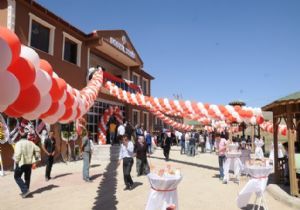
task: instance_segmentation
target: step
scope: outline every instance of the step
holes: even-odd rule
[[[120,147],[119,145],[112,145],[114,146],[108,145],[96,145],[95,144],[93,153],[92,158],[93,161],[114,161],[118,160]]]

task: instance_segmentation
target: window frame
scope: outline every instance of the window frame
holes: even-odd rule
[[[144,117],[146,113],[147,119],[147,125],[145,129],[148,130],[150,129],[150,120],[149,115],[150,117],[149,112],[147,112],[143,111],[143,123],[145,127],[145,121]]]
[[[141,118],[140,114],[140,110],[134,109],[132,109],[132,120],[133,126],[140,125],[141,121],[140,123],[140,116]],[[137,121],[139,121],[135,123],[133,122],[134,120],[134,112],[138,113],[138,118]]]
[[[28,42],[28,46],[29,46],[40,51],[47,53],[53,56],[54,52],[54,48],[55,32],[56,27],[50,24],[42,19],[38,17],[32,13],[29,13],[29,29]],[[48,52],[41,50],[32,46],[31,45],[32,22],[33,20],[38,23],[47,28],[50,30],[49,37],[49,47]]]
[[[140,84],[140,75],[134,72],[132,72],[132,80],[135,85],[139,86]],[[138,77],[137,78],[137,84],[134,83],[134,76]]]
[[[81,66],[81,53],[82,41],[81,41],[76,38],[65,32],[63,32],[63,37],[62,42],[63,40],[62,49],[62,60],[69,63],[76,65],[79,67]],[[76,64],[64,59],[65,45],[66,38],[77,44],[77,51]]]
[[[146,92],[144,94],[148,95],[149,93],[149,80],[144,78],[142,78],[142,84],[143,82],[142,86],[143,92],[144,90],[144,81],[146,81]]]

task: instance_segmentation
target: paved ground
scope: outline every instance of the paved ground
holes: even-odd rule
[[[137,185],[135,189],[131,191],[123,191],[124,185],[122,175],[121,167],[117,168],[116,161],[106,162],[92,161],[91,175],[94,183],[86,183],[82,181],[81,175],[82,161],[67,163],[54,164],[52,176],[55,178],[47,182],[44,179],[44,167],[33,170],[31,188],[32,195],[29,198],[23,199],[19,196],[19,190],[14,181],[12,172],[8,173],[5,177],[0,177],[0,210],[13,210],[17,209],[38,210],[62,210],[66,209],[79,210],[99,209],[108,210],[120,209],[123,210],[140,210],[144,209],[149,191],[149,185],[146,177],[136,177],[135,164],[133,168],[133,178]],[[235,202],[238,192],[246,182],[245,178],[241,183],[241,187],[231,182],[227,185],[223,185],[215,176],[218,172],[217,165],[217,156],[210,154],[201,154],[193,158],[182,155],[176,149],[171,152],[170,156],[172,160],[168,163],[173,166],[181,169],[183,175],[183,179],[178,188],[179,204],[180,209],[186,210],[211,209],[220,210],[218,209],[231,210],[238,209]],[[270,210],[289,210],[291,208],[275,200],[266,193],[267,204]],[[167,163],[162,159],[162,150],[157,150],[151,159],[152,164],[163,167]],[[245,209],[251,209],[251,204]]]

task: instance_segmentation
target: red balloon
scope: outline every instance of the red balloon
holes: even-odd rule
[[[49,62],[43,59],[40,59],[40,68],[45,71],[52,77],[53,73],[53,71],[52,66],[48,63]]]
[[[66,93],[67,95],[66,101],[64,103],[66,107],[66,108],[70,108],[74,103],[74,99],[75,100],[73,95],[67,91]]]
[[[41,98],[40,94],[36,86],[33,85],[26,89],[21,91],[17,99],[11,106],[14,110],[20,113],[26,113],[34,111],[36,109],[40,102]]]
[[[50,92],[51,98],[52,96],[52,101],[55,102],[56,102],[62,97],[67,86],[66,87],[66,83],[63,79],[59,78],[52,78],[52,86]]]
[[[257,115],[256,120],[258,124],[262,124],[264,122],[264,118],[262,116],[258,116]]]
[[[55,113],[56,113],[59,107],[59,106],[58,102],[56,102],[52,103],[52,104],[48,111],[42,114],[40,117],[42,119],[54,114]]]
[[[28,60],[22,57],[19,57],[19,59],[11,65],[9,66],[8,70],[16,76],[20,83],[20,87],[22,91],[23,90],[29,88],[34,83],[36,75],[35,69],[32,63]]]
[[[17,35],[8,29],[4,27],[0,27],[0,38],[4,40],[9,46],[11,50],[12,56],[11,64],[17,60],[20,54],[21,50],[21,44],[19,39]]]
[[[59,121],[63,121],[68,119],[72,116],[73,112],[73,109],[71,108],[68,109],[67,108],[64,114],[59,120]]]
[[[4,112],[4,113],[10,117],[14,117],[17,118],[22,116],[22,113],[19,113],[13,109],[9,106]]]

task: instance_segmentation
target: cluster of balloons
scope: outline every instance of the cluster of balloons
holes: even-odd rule
[[[156,98],[145,96],[139,93],[135,94],[121,89],[114,84],[108,81],[104,86],[111,92],[109,93],[121,100],[133,105],[142,106],[147,108],[151,108],[162,112],[168,115],[175,116],[179,116],[185,118],[196,120],[205,123],[203,124],[211,123],[211,120],[226,121],[226,123],[243,122],[254,125],[263,123],[264,121],[263,115],[261,109],[259,108],[243,107],[227,105],[226,106],[220,105],[198,103],[189,101],[170,100],[166,98]]]
[[[72,87],[68,84],[53,71],[52,67],[46,60],[40,59],[37,53],[32,49],[21,44],[17,36],[12,32],[6,28],[0,27],[0,50],[1,54],[0,63],[0,111],[11,117],[22,117],[28,120],[41,119],[45,122],[51,124],[58,122],[65,123],[76,120],[86,113],[88,109],[92,106],[94,101],[97,97],[98,93],[103,82],[103,74],[101,70],[97,71],[89,82],[87,86],[80,91]]]

